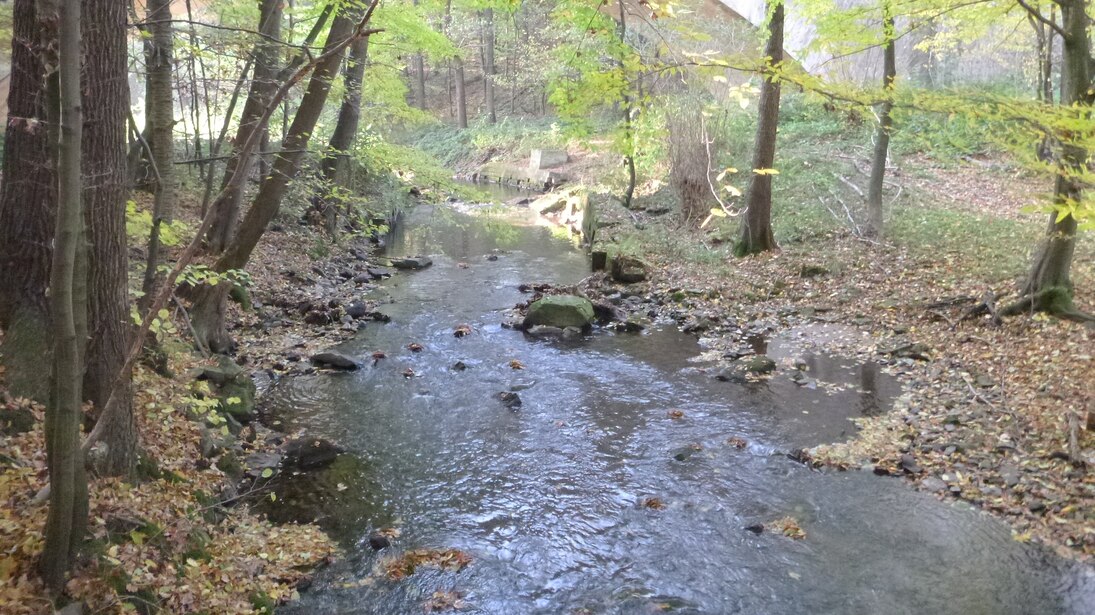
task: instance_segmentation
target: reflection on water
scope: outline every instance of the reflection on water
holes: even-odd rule
[[[780,454],[806,440],[839,437],[848,416],[879,411],[897,391],[875,368],[815,357],[809,371],[821,380],[853,383],[853,391],[831,396],[780,378],[756,389],[722,383],[685,368],[698,349],[695,339],[671,329],[630,336],[598,332],[577,345],[535,340],[499,326],[502,310],[524,299],[516,285],[532,280],[572,284],[587,273],[585,258],[522,213],[511,221],[516,240],[479,219],[418,209],[389,243],[398,254],[430,254],[434,267],[395,278],[383,289],[392,323],[372,325],[342,349],[361,358],[382,349],[389,358],[351,375],[305,375],[277,383],[267,402],[288,424],[342,443],[355,459],[310,479],[319,487],[319,516],[346,547],[350,556],[322,573],[300,603],[282,610],[286,613],[420,613],[433,591],[461,591],[470,613],[648,613],[671,607],[683,613],[1088,613],[1095,609],[1095,581],[1090,572],[1012,540],[1006,527],[978,513],[913,491],[898,481],[861,473],[818,473]],[[403,533],[389,551],[423,547],[455,547],[469,552],[475,561],[459,574],[424,568],[399,583],[375,574],[381,557],[366,545],[370,531],[394,523]],[[803,542],[745,532],[742,527],[786,515],[795,516],[809,535]],[[505,408],[494,395],[517,388],[524,402],[518,413]],[[663,499],[665,510],[649,510],[638,504],[649,495]],[[453,326],[471,324],[475,334],[456,339]],[[744,451],[726,443],[732,436],[749,441]],[[682,462],[673,457],[683,446],[695,452]],[[426,347],[420,354],[405,349],[412,340]],[[669,418],[669,409],[683,410],[683,418]],[[402,377],[409,366],[417,377]],[[460,360],[468,370],[451,369]]]

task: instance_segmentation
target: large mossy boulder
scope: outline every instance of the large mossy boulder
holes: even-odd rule
[[[548,295],[530,305],[523,323],[523,328],[527,329],[536,326],[556,327],[562,329],[569,327],[584,329],[590,326],[595,318],[595,311],[593,305],[588,299],[572,295]]]
[[[214,394],[220,401],[220,411],[242,423],[248,422],[255,417],[255,409],[256,385],[247,373],[229,357],[223,355],[218,357],[218,365],[202,367],[197,379],[208,381]]]

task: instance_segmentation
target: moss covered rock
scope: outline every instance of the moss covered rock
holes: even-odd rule
[[[574,327],[582,329],[589,327],[595,319],[595,311],[591,302],[586,298],[570,295],[552,295],[546,296],[530,305],[523,323],[525,329],[535,326],[544,326],[561,328]]]

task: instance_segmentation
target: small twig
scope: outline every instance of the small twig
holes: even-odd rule
[[[148,161],[156,179],[157,185],[161,183],[161,176],[154,156],[150,145],[146,140],[141,132],[137,127],[136,121],[131,107],[127,107],[128,111],[128,118],[130,123],[133,127],[135,136],[148,157]]]
[[[839,180],[853,190],[861,198],[866,199],[866,196],[861,189],[852,182],[847,178],[843,176],[838,174],[834,174]]]
[[[1007,414],[1013,418],[1017,418],[1014,413],[1009,410],[999,408],[991,402],[976,390],[966,373],[961,375],[975,401],[977,401],[987,406],[994,412],[1002,412]]]
[[[197,333],[188,314],[188,313],[183,304],[179,300],[176,295],[173,299],[185,322],[199,350],[205,359],[209,359],[211,355],[210,353],[203,343],[200,337]]]
[[[928,309],[927,312],[932,315],[944,321],[949,325],[951,330],[954,330],[957,326],[958,322],[950,318],[944,313],[938,310],[934,309]]]

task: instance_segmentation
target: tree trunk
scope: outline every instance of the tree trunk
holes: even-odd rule
[[[169,223],[173,220],[176,198],[173,127],[174,122],[173,75],[173,28],[171,22],[171,0],[147,0],[146,19],[151,42],[146,48],[147,84],[146,101],[146,121],[153,164],[156,172],[155,191],[152,219],[143,284],[144,296],[151,296],[161,276],[158,272],[161,248],[160,231],[163,223]]]
[[[1041,65],[1043,96],[1043,101],[1049,104],[1054,104],[1053,81],[1053,62],[1055,31],[1051,28],[1046,28],[1045,45],[1046,43],[1045,53],[1042,59]],[[1056,14],[1055,7],[1051,7],[1051,14],[1050,19],[1055,22],[1056,20]]]
[[[277,214],[289,183],[297,174],[306,149],[328,96],[332,80],[337,73],[342,61],[342,54],[333,54],[316,66],[306,91],[284,140],[282,150],[276,157],[270,174],[264,177],[258,193],[231,242],[215,264],[214,269],[221,273],[245,267],[253,250],[270,222]],[[191,318],[199,342],[214,352],[224,352],[232,347],[232,342],[225,329],[225,304],[230,284],[202,285],[195,292]],[[341,12],[333,21],[323,53],[333,49],[351,35],[355,24]]]
[[[56,184],[54,180],[44,94],[44,67],[40,54],[50,38],[39,22],[36,0],[15,0],[13,10],[11,72],[8,103],[9,115],[4,143],[3,180],[0,184],[0,327],[6,332],[0,359],[6,368],[5,378],[11,393],[45,402],[49,395],[48,371],[41,368],[51,355],[49,302],[47,298],[55,220]]]
[[[241,160],[240,149],[256,126],[266,107],[278,88],[277,65],[280,47],[273,40],[280,38],[283,2],[279,0],[262,0],[260,6],[260,17],[259,30],[265,37],[259,38],[255,50],[254,73],[242,112],[236,136],[233,142],[233,151],[226,164],[222,190],[226,187],[231,177],[237,170],[249,175],[256,157],[252,154]],[[219,254],[224,251],[236,230],[244,191],[242,182],[239,188],[223,192],[212,205],[216,216],[214,223],[207,235],[207,246],[212,253]]]
[[[622,105],[622,116],[624,127],[624,135],[626,152],[624,158],[625,165],[628,173],[628,181],[622,201],[624,207],[630,210],[637,183],[637,176],[634,158],[634,141],[632,121],[632,106],[630,94],[625,90],[623,94]],[[618,0],[619,16],[617,34],[621,43],[626,43],[626,17],[624,1]],[[624,71],[624,65],[622,59],[618,66],[620,72]]]
[[[458,128],[468,128],[468,122],[466,104],[466,90],[463,59],[458,58],[454,60],[454,72],[456,107],[456,116]]]
[[[734,250],[739,257],[777,249],[771,225],[772,182],[779,116],[781,82],[776,74],[768,74],[762,84],[759,102],[759,115],[754,150],[753,167],[746,199],[746,209],[742,223],[740,240]],[[765,50],[769,71],[780,70],[783,60],[783,36],[785,12],[782,0],[775,0],[769,27],[769,35]]]
[[[80,0],[59,0],[59,42],[57,72],[51,79],[51,98],[58,106],[59,134],[56,151],[58,187],[58,205],[54,240],[55,252],[51,268],[50,287],[54,342],[52,398],[46,413],[47,454],[50,479],[50,501],[40,568],[46,586],[56,595],[63,590],[67,572],[71,568],[77,548],[82,543],[87,519],[87,489],[79,438],[81,388],[80,341],[77,327],[79,311],[87,309],[76,290],[77,259],[83,257],[80,248],[83,223],[81,207],[81,151],[82,131],[80,75],[81,50],[80,45]],[[41,3],[40,10],[53,12],[47,3]]]
[[[321,200],[326,231],[333,237],[337,234],[338,212],[340,203],[345,201],[344,195],[348,186],[348,175],[351,164],[349,154],[355,140],[360,122],[361,112],[362,85],[368,52],[368,37],[363,37],[353,43],[351,47],[344,77],[345,91],[337,122],[328,146],[328,150],[322,163],[322,171],[328,186],[332,188],[338,188],[338,194],[326,194]]]
[[[418,108],[423,111],[428,111],[428,106],[426,96],[426,87],[425,66],[423,54],[419,52],[414,55],[413,62],[413,68],[415,75],[415,103]],[[419,3],[419,0],[414,0],[413,5],[417,7]]]
[[[893,104],[892,97],[896,76],[895,25],[890,5],[887,1],[883,6],[883,34],[885,43],[883,50],[884,63],[883,72],[883,93],[885,97],[878,110],[879,123],[876,133],[868,190],[867,208],[868,216],[866,235],[872,238],[882,237],[884,224],[883,193],[889,145],[893,122],[892,115]]]
[[[84,398],[92,403],[97,416],[101,416],[113,383],[120,382],[112,402],[121,406],[118,411],[104,414],[111,420],[102,441],[107,451],[96,468],[101,474],[126,475],[135,467],[138,445],[129,374],[120,374],[133,331],[129,310],[127,284],[128,261],[125,216],[128,192],[125,148],[127,113],[129,102],[125,4],[115,0],[83,0],[84,113],[83,154],[85,220],[90,240],[88,248],[88,342],[83,390]]]
[[[1047,231],[1023,290],[1025,297],[1020,303],[1029,303],[1031,309],[1045,311],[1064,316],[1075,316],[1072,300],[1073,286],[1069,276],[1076,243],[1077,221],[1071,214],[1059,220],[1056,212],[1051,215]],[[1088,18],[1085,12],[1086,0],[1062,0],[1060,4],[1062,13],[1063,44],[1061,105],[1090,107],[1094,95],[1090,89],[1091,77],[1091,49],[1088,34]],[[1088,151],[1073,140],[1063,143],[1060,159],[1060,170],[1055,182],[1054,200],[1057,205],[1062,207],[1081,201],[1083,194],[1082,178],[1088,159]],[[1005,308],[1004,312],[1013,313],[1015,309]]]
[[[493,9],[489,8],[483,10],[483,34],[482,38],[483,54],[484,98],[489,124],[496,124],[496,109],[494,79],[495,71],[495,31],[493,13]]]

